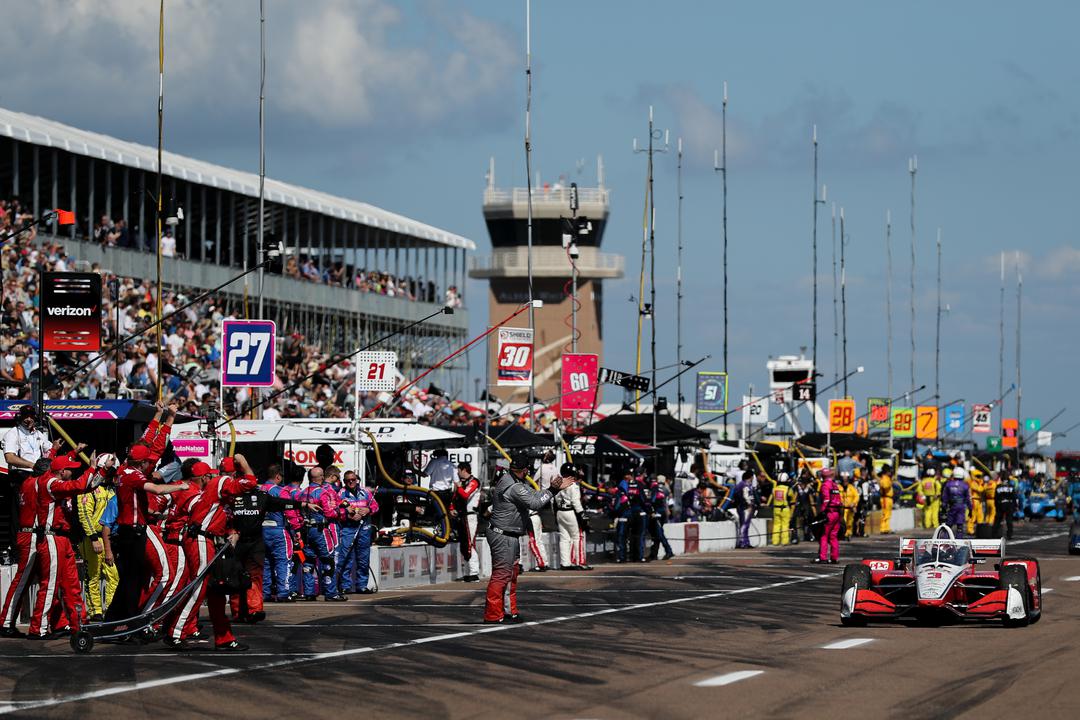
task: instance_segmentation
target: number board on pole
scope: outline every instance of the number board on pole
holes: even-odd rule
[[[945,422],[946,431],[950,433],[963,433],[965,424],[965,410],[963,404],[953,404],[944,408]]]
[[[530,386],[533,369],[533,331],[528,328],[514,328],[500,327],[498,333],[497,374],[497,386]]]
[[[868,426],[871,428],[881,428],[888,427],[890,423],[890,402],[888,398],[880,397],[872,397],[868,399]]]
[[[1002,421],[1002,447],[1006,449],[1015,449],[1018,445],[1019,420],[1016,418],[1004,418]]]
[[[910,407],[893,407],[891,415],[891,430],[893,438],[912,438],[915,434],[915,409]]]
[[[696,377],[696,410],[699,415],[721,414],[727,411],[727,373],[714,371],[699,371]]]
[[[992,418],[992,409],[990,405],[986,404],[974,404],[972,407],[972,433],[988,434],[991,430]]]
[[[742,421],[749,425],[759,425],[766,424],[768,420],[769,397],[752,398],[748,396],[743,396],[742,415]]]
[[[919,439],[936,439],[938,434],[939,420],[939,409],[935,406],[919,406],[916,411],[916,437]]]
[[[855,401],[850,399],[835,399],[829,401],[829,432],[837,434],[850,434],[855,432]]]
[[[357,390],[364,392],[393,392],[397,386],[397,375],[396,371],[397,353],[392,351],[365,351],[357,354],[356,358],[357,376]]]
[[[275,380],[276,354],[276,325],[272,320],[224,320],[222,326],[221,386],[269,387],[273,385]]]
[[[41,341],[43,350],[49,352],[86,352],[99,350],[101,346],[101,329],[102,281],[98,273],[46,272],[42,275],[41,300]]]
[[[598,355],[589,353],[564,353],[562,357],[561,408],[565,411],[592,410],[597,396]]]

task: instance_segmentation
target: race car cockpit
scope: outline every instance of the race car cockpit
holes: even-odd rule
[[[965,544],[949,542],[944,542],[937,540],[924,540],[916,542],[915,553],[915,562],[916,566],[934,563],[956,566],[967,564],[970,560],[970,548]]]

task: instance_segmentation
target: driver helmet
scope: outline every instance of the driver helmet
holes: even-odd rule
[[[953,478],[963,480],[968,476],[966,471],[963,467],[957,466],[953,471]]]

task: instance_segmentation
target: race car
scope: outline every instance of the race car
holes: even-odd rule
[[[1073,555],[1080,554],[1080,522],[1074,522],[1071,526],[1069,536],[1069,543],[1068,548],[1069,554]]]
[[[841,623],[846,626],[865,625],[868,621],[911,618],[929,625],[964,619],[1001,620],[1006,627],[1018,627],[1039,621],[1042,612],[1041,578],[1038,561],[1033,558],[1005,558],[1005,540],[957,539],[950,527],[941,525],[930,539],[901,538],[898,558],[871,558],[846,566],[843,577],[841,605]],[[982,570],[977,567],[991,560],[996,561],[992,569]]]

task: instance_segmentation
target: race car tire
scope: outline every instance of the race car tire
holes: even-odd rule
[[[1080,554],[1080,548],[1073,546],[1073,539],[1080,535],[1080,524],[1073,523],[1070,529],[1069,540],[1069,547],[1068,551],[1070,555],[1076,555]]]
[[[859,588],[866,589],[870,587],[871,581],[871,571],[869,567],[863,564],[850,564],[845,567],[842,583],[841,597],[851,588]],[[845,617],[841,616],[841,624],[846,627],[860,627],[866,625],[866,618],[862,616],[855,616]]]
[[[1030,605],[1026,570],[1023,566],[1006,565],[999,571],[999,589],[1004,590],[1015,588],[1020,592],[1024,606],[1025,614],[1023,618],[1015,619],[1004,617],[1003,622],[1004,627],[1023,627],[1029,623]]]
[[[1030,624],[1036,624],[1041,618],[1042,599],[1041,568],[1037,559],[1033,557],[1017,557],[1008,559],[1013,560],[1020,560],[1034,563],[1037,569],[1036,582],[1036,587],[1039,599],[1039,609],[1034,609],[1035,604],[1029,591],[1027,599],[1028,617]]]

